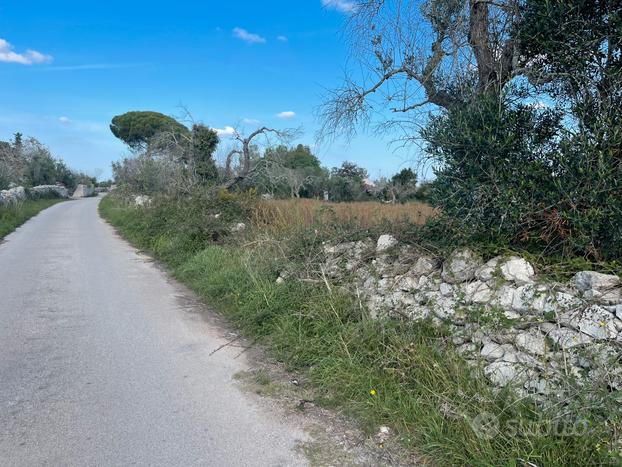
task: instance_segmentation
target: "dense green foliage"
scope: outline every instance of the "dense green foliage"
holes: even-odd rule
[[[13,231],[29,219],[33,217],[43,210],[63,200],[57,199],[41,199],[37,200],[28,200],[24,202],[7,206],[0,207],[0,240]]]
[[[167,132],[178,138],[185,136],[189,136],[189,130],[183,125],[173,118],[157,112],[149,111],[132,111],[113,117],[110,125],[110,129],[114,135],[125,143],[131,148],[137,150],[146,148],[153,137],[160,133]]]
[[[528,83],[512,83],[500,94],[490,92],[462,105],[450,107],[434,117],[422,133],[430,155],[436,162],[437,180],[434,184],[434,197],[447,219],[447,231],[463,242],[493,244],[566,258],[583,257],[593,261],[614,260],[622,257],[622,66],[622,7],[619,2],[605,0],[595,2],[579,0],[569,2],[528,0],[518,28]],[[541,105],[532,105],[534,99],[538,99]]]
[[[309,266],[309,259],[316,258],[324,240],[335,234],[330,225],[323,224],[308,228],[292,226],[274,241],[266,241],[263,232],[246,232],[243,238],[225,237],[226,226],[241,219],[248,208],[237,197],[229,195],[209,196],[204,193],[185,200],[159,199],[149,208],[133,207],[114,197],[105,197],[100,206],[101,214],[137,246],[152,253],[170,267],[174,275],[183,281],[253,338],[262,343],[291,370],[302,373],[316,387],[316,404],[341,407],[358,418],[371,433],[380,425],[390,425],[405,446],[438,465],[520,465],[531,463],[538,465],[598,465],[617,462],[608,452],[611,433],[603,421],[608,415],[608,408],[579,403],[579,412],[570,404],[562,415],[557,408],[543,413],[524,399],[517,399],[509,392],[494,393],[476,369],[472,370],[454,350],[442,328],[398,320],[371,321],[356,299],[338,288],[290,279],[279,285],[275,280],[284,269],[301,271]],[[499,420],[501,430],[493,436],[478,436],[473,424],[480,414],[489,414]],[[590,428],[576,436],[572,431],[577,416]],[[222,213],[218,219],[209,213]]]
[[[213,155],[219,143],[219,139],[216,131],[200,124],[195,124],[192,128],[190,145],[191,149],[187,158],[192,165],[195,173],[202,182],[216,181],[218,174],[217,170]]]

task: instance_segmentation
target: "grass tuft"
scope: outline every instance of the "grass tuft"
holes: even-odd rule
[[[4,206],[0,207],[0,239],[3,238],[28,220],[36,215],[41,211],[53,205],[66,200],[56,199],[38,199],[36,200],[29,200],[8,206]]]

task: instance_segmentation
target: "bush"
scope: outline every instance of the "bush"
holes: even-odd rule
[[[558,117],[550,112],[541,112],[514,102],[507,96],[500,100],[495,96],[487,96],[465,107],[454,109],[432,119],[422,134],[427,143],[427,149],[438,166],[431,194],[434,204],[440,207],[444,216],[451,219],[454,234],[469,241],[488,242],[500,242],[506,244],[526,244],[531,240],[530,234],[541,227],[551,201],[555,199],[555,191],[550,142],[558,130]]]

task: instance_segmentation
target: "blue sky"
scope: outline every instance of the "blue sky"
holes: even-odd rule
[[[280,128],[303,126],[305,132],[298,142],[314,146],[314,134],[318,124],[314,114],[327,89],[337,86],[343,77],[347,54],[341,30],[351,2],[347,0],[251,1],[160,2],[110,0],[105,2],[61,1],[2,2],[0,8],[0,139],[9,139],[15,131],[36,137],[75,168],[93,173],[99,168],[104,178],[110,175],[110,163],[128,152],[112,135],[107,126],[113,116],[131,110],[153,110],[180,117],[184,105],[197,120],[219,129],[238,124],[251,129],[256,121]],[[324,165],[330,167],[351,159],[367,168],[371,176],[388,175],[408,165],[411,155],[388,146],[390,138],[370,133],[359,136],[348,144],[340,140],[317,148],[317,154]]]

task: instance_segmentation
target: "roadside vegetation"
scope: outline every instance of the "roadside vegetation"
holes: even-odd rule
[[[334,91],[321,110],[324,138],[355,132],[368,125],[400,135],[403,145],[418,144],[435,175],[433,181],[417,181],[417,171],[408,167],[387,178],[371,181],[365,169],[350,161],[334,168],[324,168],[308,146],[292,144],[301,129],[237,128],[218,164],[218,133],[199,122],[190,127],[156,112],[129,112],[114,118],[110,130],[128,145],[132,155],[112,165],[118,189],[100,203],[101,214],[128,239],[169,267],[172,273],[274,354],[287,368],[307,375],[317,390],[316,404],[338,407],[357,416],[371,434],[381,425],[389,425],[403,445],[439,465],[620,465],[620,406],[580,396],[552,408],[515,395],[511,390],[493,391],[478,368],[471,368],[454,350],[451,335],[445,327],[394,318],[372,319],[357,296],[331,284],[321,268],[323,245],[390,233],[439,257],[464,245],[488,257],[515,251],[533,260],[540,272],[564,276],[585,268],[620,274],[622,241],[622,8],[618,2],[503,0],[495,2],[437,1],[362,2],[352,13],[347,25],[354,61],[369,72],[365,81],[357,74],[345,78],[343,87]],[[566,425],[567,420],[581,420],[581,426]],[[501,429],[485,424],[492,419],[500,423]]]
[[[559,408],[553,407],[546,411],[526,399],[517,398],[509,391],[495,393],[479,370],[473,370],[453,349],[450,336],[444,328],[395,319],[378,321],[370,319],[356,297],[327,283],[320,270],[323,242],[344,238],[358,238],[386,230],[386,223],[372,224],[365,228],[337,220],[320,219],[307,225],[299,221],[259,225],[233,235],[229,231],[231,224],[255,217],[264,210],[266,202],[249,196],[199,192],[191,199],[155,198],[149,208],[135,206],[118,195],[106,196],[99,205],[101,214],[137,247],[151,254],[169,268],[174,277],[188,285],[210,305],[227,317],[249,337],[264,346],[288,369],[303,375],[316,387],[314,404],[339,409],[359,419],[364,430],[372,437],[382,425],[390,426],[399,442],[420,457],[441,465],[535,465],[599,465],[616,462],[608,447],[612,441],[606,408],[580,404],[567,407],[566,417],[558,421]],[[498,432],[495,425],[478,427],[477,422],[486,423],[488,415],[495,416],[502,426],[513,426],[513,430]],[[573,415],[590,426],[576,436],[577,426],[564,422]],[[288,278],[280,284],[278,277]]]
[[[38,199],[36,200],[28,200],[8,206],[0,206],[0,240],[13,231],[28,220],[36,215],[43,210],[65,200],[59,199]]]
[[[22,186],[26,188],[42,185],[49,185],[60,184],[72,192],[79,183],[91,186],[98,184],[96,179],[83,173],[70,169],[62,159],[54,157],[46,147],[34,137],[26,138],[19,132],[14,134],[12,141],[0,141],[0,190],[4,190],[14,186]]]

